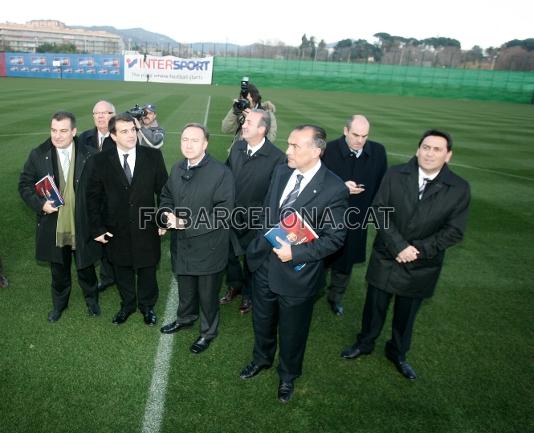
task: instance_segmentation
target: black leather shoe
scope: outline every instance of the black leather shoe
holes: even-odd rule
[[[100,316],[101,312],[101,311],[100,307],[98,303],[94,303],[87,306],[87,311],[89,316],[94,317]]]
[[[252,301],[251,299],[247,297],[243,297],[242,301],[239,308],[241,314],[246,314],[250,312],[252,308]]]
[[[343,316],[344,314],[344,309],[342,305],[340,303],[328,300],[328,302],[333,313],[338,316]]]
[[[345,349],[341,352],[341,357],[345,358],[346,359],[355,359],[363,355],[367,355],[371,352],[366,352],[362,351],[360,347],[356,344],[354,345],[349,347]]]
[[[113,318],[112,321],[113,324],[119,325],[125,322],[132,313],[121,309]]]
[[[157,318],[156,314],[155,313],[151,308],[143,313],[144,321],[145,324],[149,326],[152,326],[156,324]]]
[[[203,337],[199,337],[190,347],[190,351],[195,354],[199,354],[206,350],[209,346],[211,341]]]
[[[171,323],[164,326],[160,328],[160,332],[164,334],[171,334],[190,327],[194,324],[192,323],[178,323],[175,321]]]
[[[240,290],[236,289],[232,287],[229,287],[229,288],[224,296],[220,298],[219,303],[222,304],[227,304],[232,302],[234,298],[235,298],[240,294]]]
[[[417,377],[416,373],[409,363],[405,361],[400,361],[391,356],[390,356],[386,354],[387,359],[391,361],[395,366],[399,373],[407,379],[411,380],[415,380]]]
[[[115,284],[113,281],[109,281],[111,282],[100,282],[97,284],[97,288],[98,292],[102,292],[106,290],[109,287]]]
[[[57,322],[61,317],[62,313],[62,311],[61,310],[53,309],[48,314],[48,318],[47,320],[51,323]]]
[[[255,376],[261,372],[262,370],[270,368],[270,365],[263,365],[259,366],[253,361],[243,369],[240,374],[240,378],[244,380],[249,379]]]
[[[280,402],[284,403],[288,403],[292,396],[294,391],[294,385],[292,381],[288,382],[280,381],[278,389],[278,398]]]

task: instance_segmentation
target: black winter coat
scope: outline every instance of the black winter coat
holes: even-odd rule
[[[367,140],[359,157],[355,157],[354,153],[349,149],[344,136],[328,143],[322,159],[325,165],[345,182],[351,180],[359,184],[364,184],[366,189],[362,193],[349,195],[349,207],[353,209],[348,213],[348,221],[353,229],[347,230],[347,236],[344,246],[338,251],[327,259],[327,263],[340,272],[348,274],[354,263],[360,263],[365,262],[366,258],[367,228],[361,228],[368,209],[371,205],[387,168],[387,159],[384,146],[377,142]]]
[[[232,174],[226,166],[218,161],[206,155],[200,163],[188,170],[186,159],[174,164],[169,178],[162,190],[160,208],[174,211],[178,208],[185,213],[182,217],[190,222],[185,229],[176,230],[176,251],[173,272],[182,275],[209,275],[222,271],[227,266],[229,247],[229,226],[221,223],[229,224],[228,219],[224,220],[223,213],[229,214],[233,210],[234,200],[234,186]],[[218,221],[214,213],[217,207],[220,219]]]
[[[56,230],[58,213],[44,214],[42,208],[46,200],[35,192],[35,183],[48,174],[52,174],[59,188],[57,154],[50,138],[38,147],[32,150],[21,173],[19,181],[19,192],[23,200],[37,214],[36,243],[36,256],[37,260],[56,263],[63,263],[61,249],[56,246]],[[89,176],[87,164],[96,150],[79,142],[76,136],[74,140],[75,162],[74,181],[75,197],[76,265],[79,270],[91,265],[98,261],[102,253],[101,246],[92,238],[89,227],[86,198],[86,192]]]
[[[366,276],[368,283],[387,292],[409,297],[427,298],[432,296],[442,267],[446,249],[462,240],[467,222],[470,194],[469,184],[463,179],[456,175],[445,165],[435,179],[427,187],[420,201],[418,197],[418,167],[416,156],[406,164],[393,167],[386,173],[373,204],[378,215],[381,208],[392,208],[387,228],[383,225],[378,231],[374,244]],[[396,255],[411,244],[421,252],[419,258],[412,262],[403,264],[395,261]]]
[[[106,245],[107,256],[112,263],[121,266],[139,268],[157,265],[160,259],[160,239],[155,217],[146,220],[141,218],[141,209],[156,211],[161,190],[168,177],[162,153],[158,150],[136,145],[136,161],[131,185],[127,180],[116,148],[100,152],[91,159],[91,180],[87,193],[88,209],[93,239],[109,231],[114,235]]]

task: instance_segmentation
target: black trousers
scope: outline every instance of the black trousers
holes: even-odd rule
[[[214,339],[217,335],[220,318],[219,307],[219,291],[222,279],[222,271],[214,274],[197,276],[189,275],[176,275],[178,283],[179,301],[179,305],[177,311],[177,323],[190,324],[197,320],[200,314],[200,336],[208,340]]]
[[[59,311],[64,310],[68,305],[71,289],[71,273],[72,257],[77,253],[69,245],[61,248],[62,257],[63,263],[50,263],[52,280],[51,289],[53,308]],[[87,305],[93,305],[98,303],[97,279],[94,264],[82,269],[77,269],[77,274],[78,282],[82,290]]]
[[[327,293],[327,299],[332,302],[340,303],[347,288],[351,278],[352,268],[348,274],[346,274],[332,267],[330,269],[330,278],[331,278]]]
[[[106,255],[106,250],[104,247],[104,255],[101,259],[99,277],[101,284],[106,285],[110,285],[115,283],[115,279],[113,265],[108,259]]]
[[[304,298],[279,295],[271,291],[268,284],[268,267],[265,263],[254,273],[253,297],[254,301],[253,316],[253,325],[255,340],[253,352],[254,362],[259,366],[269,366],[273,364],[277,346],[277,333],[279,348],[279,360],[278,373],[282,381],[291,381],[301,375],[304,356],[313,310],[314,297]]]
[[[127,266],[121,266],[113,265],[114,273],[117,287],[118,287],[121,299],[121,309],[130,312],[134,312],[138,307],[141,313],[153,308],[157,301],[159,293],[159,289],[156,277],[156,266],[152,266],[140,268],[135,268]]]
[[[227,268],[227,282],[229,286],[241,291],[242,295],[250,298],[252,295],[252,287],[253,281],[252,274],[249,270],[245,255],[243,258],[243,263],[241,263],[241,258],[235,255],[235,253],[231,243],[230,244],[230,249]]]
[[[390,340],[386,344],[386,354],[392,358],[401,361],[405,361],[406,355],[410,348],[413,329],[416,316],[422,302],[422,298],[415,298],[396,295],[386,292],[376,287],[369,285],[367,291],[362,320],[362,327],[360,332],[357,337],[357,343],[363,352],[370,352],[374,349],[375,341],[380,334],[387,316],[387,311],[392,297],[395,296],[392,326],[392,335]]]

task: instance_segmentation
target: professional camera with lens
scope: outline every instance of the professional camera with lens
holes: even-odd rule
[[[126,111],[129,114],[135,118],[139,120],[146,114],[144,109],[137,104],[134,107]]]
[[[233,111],[235,115],[239,115],[246,109],[250,108],[250,103],[247,97],[249,93],[249,77],[243,77],[241,81],[240,88],[240,98],[234,102],[233,107]]]

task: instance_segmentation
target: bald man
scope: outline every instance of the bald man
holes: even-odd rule
[[[367,217],[367,213],[387,168],[387,161],[385,149],[383,145],[368,139],[370,124],[366,117],[359,113],[350,117],[346,123],[341,137],[328,143],[322,159],[326,166],[343,180],[350,194],[348,220],[350,224],[345,243],[343,247],[326,260],[331,269],[331,281],[327,291],[327,300],[334,314],[340,316],[344,314],[344,309],[341,302],[351,277],[353,264],[364,263],[366,259],[366,251],[367,231],[364,224]]]

